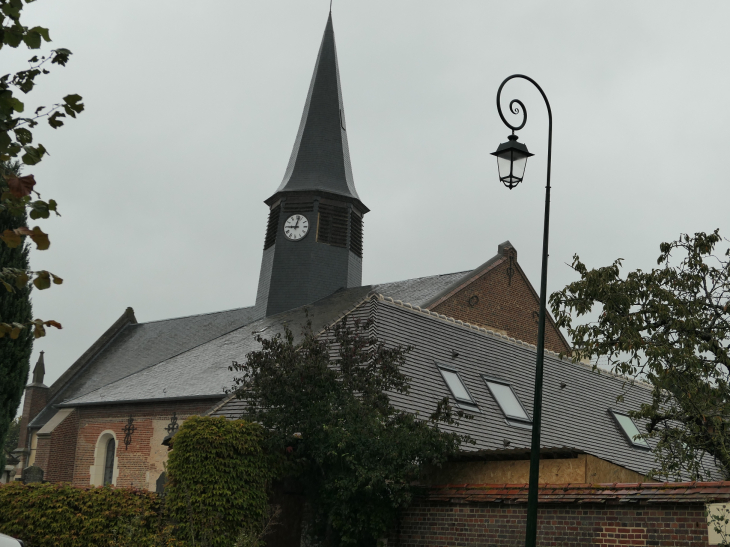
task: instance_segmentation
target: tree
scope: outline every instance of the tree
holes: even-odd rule
[[[455,423],[447,398],[439,404],[430,420],[397,409],[391,404],[388,392],[408,394],[409,380],[401,371],[409,348],[388,347],[370,334],[370,322],[349,321],[345,318],[318,338],[307,325],[297,345],[291,330],[267,340],[257,335],[261,349],[248,354],[244,363],[234,362],[230,369],[243,373],[235,382],[236,395],[247,403],[243,418],[262,424],[270,433],[267,439],[269,451],[287,456],[291,473],[301,481],[309,506],[306,531],[312,539],[325,545],[374,546],[391,528],[399,511],[409,505],[414,492],[414,485],[425,465],[442,465],[468,437],[441,431],[436,427],[440,422]]]
[[[84,109],[81,96],[71,93],[60,102],[48,107],[38,106],[31,115],[25,114],[25,104],[16,95],[16,91],[27,95],[36,86],[36,77],[49,73],[49,67],[54,65],[65,66],[72,52],[63,48],[58,48],[45,55],[30,57],[28,69],[0,76],[0,162],[5,163],[19,157],[22,163],[28,166],[38,164],[48,152],[41,143],[34,144],[33,129],[38,126],[40,119],[45,118],[50,126],[55,129],[64,125],[63,117],[74,117]],[[34,176],[10,172],[0,176],[0,213],[17,217],[27,220],[26,215],[33,219],[48,218],[52,212],[58,215],[57,204],[54,200],[43,201],[35,188],[36,182]],[[49,29],[39,26],[29,28],[21,23],[21,14],[24,7],[23,0],[0,0],[0,50],[5,47],[18,48],[22,44],[33,50],[39,50],[43,42],[51,42]],[[15,268],[0,262],[0,283],[7,291],[22,290],[31,283],[40,290],[50,287],[52,283],[60,284],[62,279],[45,270],[33,271],[28,268]],[[25,238],[31,239],[39,250],[47,249],[51,243],[48,237],[37,225],[31,229],[23,224],[2,230],[0,237],[4,245],[10,248],[23,247]],[[13,322],[0,316],[0,338],[8,335],[13,339],[18,338],[23,329],[31,329],[36,337],[45,335],[45,326],[61,327],[57,322],[37,319],[20,322]],[[32,199],[34,191],[39,199]],[[24,0],[28,3],[34,0]]]
[[[4,444],[10,427],[17,412],[23,390],[28,378],[33,341],[33,333],[28,329],[21,329],[16,338],[0,337],[0,379],[0,442]],[[32,308],[30,298],[31,285],[25,285],[12,291],[0,290],[0,317],[5,323],[22,324],[32,321]],[[29,269],[29,246],[26,244],[13,248],[0,244],[0,264],[5,268],[11,268],[24,271]],[[25,224],[25,215],[15,215],[0,209],[0,232],[14,229]],[[12,174],[16,176],[20,175],[20,163],[16,162],[0,163],[0,175]],[[4,450],[0,455],[0,469],[4,469],[5,461]],[[16,444],[11,450],[17,448],[17,437]]]
[[[4,447],[6,451],[11,452],[17,448],[19,436],[20,428],[20,417],[16,417],[15,419],[11,421],[4,443]]]
[[[559,326],[567,329],[573,341],[574,358],[605,358],[614,372],[648,381],[652,386],[652,403],[643,405],[633,416],[647,421],[646,437],[656,439],[657,468],[652,471],[655,476],[672,480],[710,478],[716,463],[726,478],[730,477],[730,279],[730,249],[715,251],[725,243],[718,230],[712,233],[682,234],[677,241],[660,244],[659,267],[648,272],[636,270],[621,277],[621,258],[609,266],[589,270],[575,255],[572,267],[582,278],[551,295],[550,302]],[[595,321],[573,326],[573,315],[580,317],[592,312],[599,314]]]

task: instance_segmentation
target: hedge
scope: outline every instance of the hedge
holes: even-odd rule
[[[226,547],[234,544],[241,533],[256,536],[261,531],[268,513],[268,485],[275,476],[275,459],[265,454],[263,448],[264,430],[260,425],[241,420],[228,420],[223,417],[193,417],[186,420],[174,438],[167,465],[167,480],[165,500],[167,515],[178,524],[178,536],[182,539],[215,547]]]
[[[27,547],[126,547],[179,546],[232,547],[235,543],[257,545],[269,514],[268,487],[275,474],[276,460],[265,454],[262,447],[264,432],[262,426],[241,420],[230,421],[224,418],[192,417],[185,421],[174,439],[167,466],[167,482],[164,498],[145,490],[108,487],[76,487],[66,484],[24,484],[17,482],[0,486],[0,532],[23,540]]]
[[[65,547],[127,545],[151,546],[157,544],[160,501],[156,494],[142,490],[105,487],[78,488],[67,484],[24,484],[15,482],[0,486],[0,532],[24,540],[26,547]]]

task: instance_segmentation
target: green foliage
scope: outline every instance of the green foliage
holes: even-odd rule
[[[720,543],[710,543],[713,545],[719,545],[725,547],[730,546],[730,536],[729,532],[730,524],[730,509],[727,504],[721,504],[710,504],[706,506],[705,512],[708,519],[708,524],[717,535],[716,539],[720,539]]]
[[[45,55],[34,55],[28,61],[29,67],[14,74],[6,74],[0,78],[0,161],[6,161],[20,156],[23,163],[27,165],[37,164],[47,152],[42,144],[33,145],[33,135],[31,130],[37,126],[40,118],[47,117],[50,126],[56,128],[63,125],[62,118],[68,116],[73,118],[85,108],[78,94],[67,95],[62,102],[54,104],[50,107],[40,106],[30,115],[22,115],[26,110],[25,105],[15,93],[27,94],[36,86],[36,78],[42,74],[48,74],[50,65],[65,66],[72,52],[64,48],[58,48]],[[0,0],[0,51],[3,47],[18,48],[23,44],[29,49],[37,50],[41,48],[43,42],[47,43],[51,41],[48,29],[38,26],[30,28],[21,24],[21,15],[24,7],[23,0]],[[25,0],[26,4],[33,0]]]
[[[4,444],[11,423],[16,416],[23,390],[28,378],[29,362],[33,345],[33,335],[29,329],[19,329],[15,339],[0,336],[0,379],[0,444]],[[23,324],[33,320],[30,297],[31,285],[24,285],[11,292],[0,287],[0,322],[12,324]],[[29,266],[29,249],[27,245],[11,248],[0,244],[0,268],[14,268],[20,270],[27,270]],[[0,209],[0,233],[7,229],[13,229],[25,224],[25,217],[13,215]],[[17,162],[0,163],[0,174],[19,174],[20,166]],[[5,453],[0,450],[0,470],[5,467]],[[18,446],[12,446],[11,451]]]
[[[391,404],[389,393],[408,394],[409,380],[401,371],[409,348],[388,347],[370,335],[370,323],[349,323],[344,319],[319,338],[307,327],[300,343],[295,344],[291,330],[270,339],[256,337],[263,349],[248,354],[244,364],[234,362],[231,368],[243,373],[234,386],[238,397],[247,401],[246,419],[260,423],[270,433],[266,440],[271,452],[287,455],[290,473],[297,476],[303,485],[310,508],[306,528],[313,541],[327,545],[372,546],[390,530],[400,510],[408,506],[414,493],[414,484],[425,465],[439,465],[457,451],[465,437],[440,431],[436,426],[439,421],[454,421],[447,403],[441,403],[429,422],[417,416],[397,409]]]
[[[3,443],[4,449],[11,453],[17,447],[19,439],[20,425],[20,418],[19,416],[10,422],[7,434]]]
[[[191,543],[218,547],[231,547],[241,534],[247,537],[257,537],[267,516],[268,504],[267,486],[276,473],[276,461],[265,454],[263,449],[264,431],[260,425],[240,420],[230,421],[223,418],[193,417],[186,420],[174,438],[173,447],[167,463],[167,481],[165,502],[169,517],[179,524],[178,537]]]
[[[158,536],[160,503],[156,494],[141,490],[105,488],[78,488],[64,484],[35,484],[25,485],[15,482],[0,486],[0,532],[23,540],[28,547],[91,547],[126,544],[144,547],[159,545]]]
[[[641,377],[653,385],[651,404],[646,404],[632,416],[648,420],[646,437],[657,439],[657,468],[651,473],[656,477],[679,481],[683,476],[698,480],[709,478],[715,463],[730,477],[730,264],[730,249],[720,252],[714,250],[723,240],[717,230],[710,234],[681,235],[678,241],[660,244],[659,268],[647,272],[637,270],[620,277],[621,258],[609,266],[590,270],[575,255],[572,267],[582,278],[552,295],[550,300],[558,325],[566,328],[573,340],[575,358],[606,358],[614,371],[624,375]],[[573,314],[579,316],[598,312],[597,321],[573,326]]]
[[[64,48],[57,48],[44,55],[36,54],[29,59],[29,68],[0,76],[0,163],[4,166],[0,178],[0,216],[11,218],[10,227],[0,220],[0,250],[16,250],[27,255],[25,241],[31,240],[39,251],[50,247],[50,238],[37,226],[30,228],[26,225],[28,215],[31,219],[48,218],[52,212],[58,215],[57,203],[52,199],[45,202],[35,188],[36,182],[33,175],[20,176],[16,159],[29,166],[39,163],[47,152],[43,144],[34,142],[33,130],[44,116],[53,129],[63,126],[63,118],[74,117],[85,109],[78,94],[70,94],[51,107],[40,106],[27,115],[25,103],[19,99],[19,94],[27,94],[33,90],[40,75],[47,74],[53,65],[65,66],[72,52]],[[28,27],[21,23],[22,10],[31,0],[0,0],[0,51],[5,47],[16,48],[23,46],[36,51],[51,40],[49,30],[39,26]],[[26,263],[24,267],[18,267],[4,261],[4,257],[0,257],[0,290],[27,292],[31,284],[40,290],[62,283],[62,279],[46,271],[32,272]],[[62,327],[58,322],[29,318],[19,322],[0,316],[0,339],[13,340],[28,338],[29,331],[37,338],[45,335],[45,326]],[[5,169],[12,165],[16,169]],[[34,192],[39,199],[33,199]]]

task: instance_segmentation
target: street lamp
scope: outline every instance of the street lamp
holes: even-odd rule
[[[497,157],[498,161],[498,170],[500,179],[510,190],[516,186],[523,180],[527,159],[532,155],[524,144],[517,142],[518,137],[513,134],[508,137],[508,142],[500,144],[496,152],[490,154]]]
[[[527,120],[527,111],[523,103],[516,99],[510,101],[509,108],[513,114],[522,113],[522,122],[518,125],[512,125],[506,120],[501,107],[501,97],[502,89],[508,81],[517,78],[529,81],[538,89],[544,100],[547,108],[549,121],[548,136],[547,175],[543,240],[541,283],[536,366],[533,405],[533,418],[526,530],[525,547],[536,547],[540,445],[544,349],[548,252],[552,134],[552,114],[549,102],[542,88],[530,77],[518,73],[505,79],[500,86],[497,93],[497,107],[500,117],[505,125],[513,131],[507,142],[501,144],[493,155],[497,156],[500,181],[511,190],[522,181],[528,157],[532,156],[524,144],[517,142],[517,136],[513,133],[523,128]]]

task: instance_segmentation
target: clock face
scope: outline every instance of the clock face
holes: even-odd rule
[[[306,217],[300,214],[296,214],[289,217],[286,221],[284,227],[285,236],[290,240],[295,241],[301,240],[308,232],[308,221]]]

